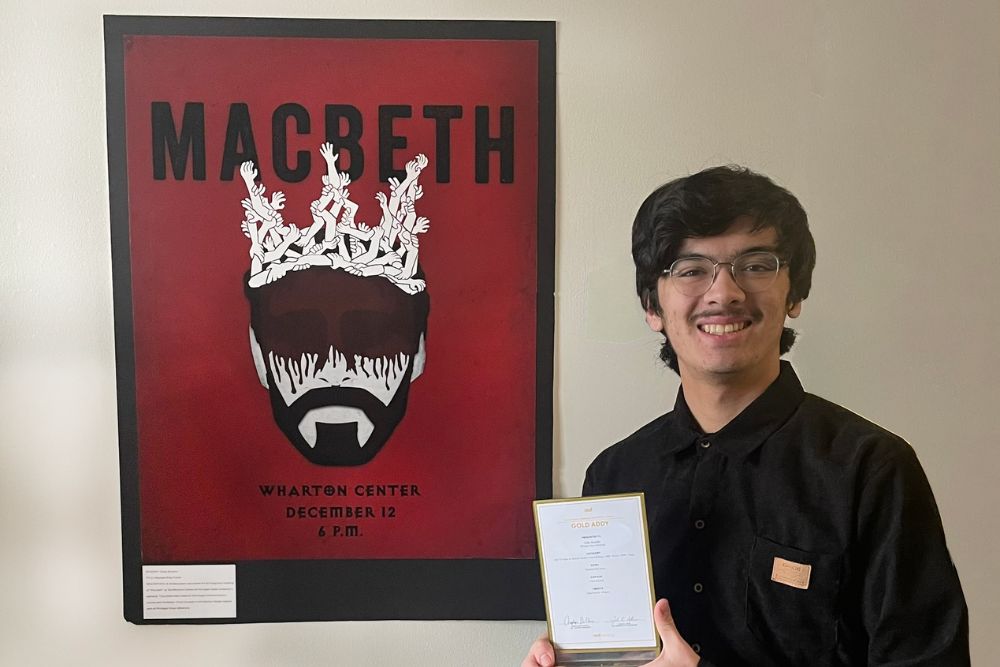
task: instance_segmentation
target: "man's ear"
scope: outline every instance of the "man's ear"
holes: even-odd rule
[[[663,320],[660,314],[653,310],[647,309],[645,312],[645,319],[650,329],[656,332],[664,333],[664,325]]]
[[[789,305],[788,311],[787,313],[789,318],[797,318],[801,314],[802,306],[802,299]]]

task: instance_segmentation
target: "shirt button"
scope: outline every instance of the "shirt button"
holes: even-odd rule
[[[700,654],[701,647],[699,643],[695,643],[690,646],[695,653]]]
[[[699,530],[703,529],[705,526],[705,521],[700,519],[699,519],[694,522],[694,524],[695,528]]]
[[[711,442],[709,441],[704,441],[700,443],[700,447],[708,449],[707,448],[711,447]]]
[[[693,587],[693,590],[697,593],[701,593],[703,590],[703,585],[700,583],[695,583]]]

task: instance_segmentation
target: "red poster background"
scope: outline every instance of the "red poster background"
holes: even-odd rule
[[[535,551],[530,502],[535,496],[536,264],[538,107],[537,48],[533,41],[328,39],[271,37],[130,36],[125,40],[125,87],[129,225],[133,306],[142,562],[230,561],[299,558],[531,558]],[[369,463],[356,467],[327,467],[310,463],[288,442],[273,421],[267,392],[257,380],[248,344],[249,307],[243,292],[249,244],[240,230],[245,189],[238,175],[226,182],[219,178],[229,106],[238,102],[249,104],[262,183],[286,194],[285,220],[307,227],[309,203],[318,196],[323,168],[317,149],[324,140],[324,104],[351,104],[364,116],[365,173],[350,186],[352,199],[361,205],[358,220],[377,221],[378,159],[378,106],[388,104],[412,105],[413,118],[395,120],[393,129],[409,143],[393,157],[396,169],[420,151],[430,158],[417,211],[432,221],[419,251],[431,301],[425,373],[412,384],[406,415],[382,451]],[[205,103],[207,179],[178,179],[153,179],[150,108],[153,101],[169,101],[178,130],[186,101]],[[499,134],[499,107],[512,105],[515,115],[514,182],[500,184],[498,155],[492,154],[490,183],[474,182],[475,106],[489,106],[492,136]],[[299,149],[312,152],[312,172],[301,184],[278,181],[271,166],[271,114],[287,101],[303,105],[312,117],[309,134],[289,133],[290,163]],[[436,183],[435,122],[421,117],[424,104],[461,105],[464,116],[451,122],[451,183]],[[301,506],[374,507],[378,519],[286,519],[287,508]],[[265,498],[258,487],[265,485],[347,485],[348,496]],[[361,485],[416,485],[420,495],[371,497],[355,493]],[[320,526],[357,524],[359,537],[319,537]],[[395,517],[381,518],[381,507],[394,507]]]

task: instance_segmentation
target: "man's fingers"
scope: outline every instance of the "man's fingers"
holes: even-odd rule
[[[674,622],[668,601],[665,599],[659,599],[654,608],[654,622],[661,639],[664,649],[669,646],[675,643],[678,639],[682,640]]]
[[[689,665],[693,666],[698,664],[698,656],[691,647],[683,638],[676,627],[668,601],[660,598],[654,609],[654,622],[661,639],[663,647],[659,660],[666,659],[666,664],[673,665]]]
[[[554,649],[546,637],[543,636],[536,640],[530,648],[527,656],[522,663],[522,667],[553,667],[555,663]]]

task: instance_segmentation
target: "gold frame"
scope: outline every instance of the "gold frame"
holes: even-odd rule
[[[538,552],[538,559],[541,572],[548,638],[560,655],[581,655],[601,653],[610,654],[625,653],[631,651],[647,651],[654,650],[657,655],[661,649],[661,640],[655,625],[654,608],[656,600],[653,580],[652,563],[649,544],[649,537],[644,492],[635,492],[570,498],[541,500],[532,501]],[[655,647],[646,646],[630,647],[571,649],[560,649],[555,645],[550,607],[548,585],[543,554],[543,548],[538,518],[538,506],[543,505],[576,503],[623,498],[637,498],[640,504],[643,542],[646,560],[649,591],[650,618],[652,623],[655,640]]]

